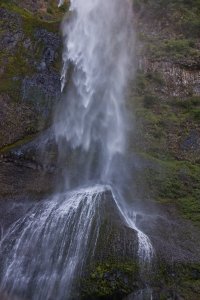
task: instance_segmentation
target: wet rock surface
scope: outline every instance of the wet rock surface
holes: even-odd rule
[[[49,22],[40,20],[37,16],[33,16],[30,12],[16,7],[14,3],[11,5],[3,2],[0,9],[1,25],[1,51],[0,58],[1,62],[0,73],[1,84],[0,87],[1,115],[1,122],[0,147],[11,144],[23,138],[28,134],[34,133],[39,131],[46,127],[50,122],[52,109],[55,104],[60,98],[60,61],[61,39],[59,32],[59,23],[56,21]]]

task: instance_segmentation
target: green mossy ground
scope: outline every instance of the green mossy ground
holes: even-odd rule
[[[51,24],[57,22],[61,23],[60,22],[64,14],[65,14],[69,7],[69,1],[65,1],[65,3],[60,7],[58,7],[58,5],[57,1],[53,0],[47,0],[46,7],[46,11],[35,10],[37,11],[33,12],[32,9],[32,4],[30,3],[29,7],[25,9],[24,1],[22,0],[2,0],[1,2],[1,6],[9,10],[17,13],[26,18],[34,17],[35,21],[33,24],[37,24],[37,23],[45,21],[49,23],[44,26],[51,26],[48,24]],[[57,29],[53,26],[55,30]]]
[[[189,1],[185,0],[158,0],[160,1],[152,0],[133,0],[133,5],[136,13],[139,17],[138,24],[138,39],[143,43],[142,54],[152,59],[158,59],[163,60],[164,58],[173,62],[184,64],[185,60],[190,60],[190,63],[196,66],[200,59],[199,39],[200,25],[200,0],[194,0]],[[148,27],[141,30],[140,24],[150,23]],[[159,33],[156,31],[159,30]]]
[[[101,263],[98,263],[90,268],[89,274],[82,282],[83,287],[82,290],[82,299],[108,299],[108,297],[112,295],[112,299],[118,299],[125,295],[131,293],[139,287],[138,279],[138,266],[131,261],[121,262],[117,263],[116,261],[105,261]]]
[[[56,3],[50,0],[48,4],[52,9],[52,17],[49,17],[47,12],[42,15],[38,13],[34,13],[30,10],[23,8],[23,1],[6,1],[2,0],[0,6],[3,18],[0,22],[1,27],[0,34],[2,37],[2,43],[6,43],[2,47],[0,53],[0,63],[1,67],[0,82],[0,97],[5,104],[3,113],[4,117],[4,127],[0,135],[0,146],[12,144],[21,139],[26,139],[26,135],[36,133],[48,126],[51,119],[51,113],[53,98],[50,94],[46,96],[44,91],[46,87],[42,90],[42,85],[37,87],[35,83],[33,87],[29,86],[24,99],[24,79],[36,78],[39,73],[40,64],[43,59],[44,53],[47,46],[42,39],[37,37],[36,33],[40,30],[46,30],[47,34],[55,35],[59,40],[59,35],[60,21],[66,8],[60,9],[56,8]],[[57,49],[59,53],[55,52],[55,58],[51,65],[46,68],[45,72],[50,74],[59,74],[61,67],[61,49]],[[8,141],[5,140],[6,132],[15,130],[13,125],[14,121],[21,130],[16,131],[16,138],[12,134],[12,138],[8,137]],[[17,107],[18,115],[17,120],[12,120],[16,115],[16,111],[15,107]],[[12,105],[9,106],[9,100]],[[13,113],[10,111],[13,109]]]
[[[37,71],[36,67],[37,63],[36,63],[41,57],[44,46],[42,43],[42,41],[38,42],[35,36],[36,30],[41,29],[45,29],[50,32],[59,32],[60,20],[52,20],[48,21],[40,19],[40,18],[29,11],[20,7],[16,5],[11,1],[3,1],[0,6],[10,12],[14,13],[21,18],[22,23],[22,27],[18,29],[18,24],[11,22],[6,25],[9,27],[2,29],[1,34],[8,29],[14,32],[21,30],[23,34],[23,39],[16,46],[15,51],[11,53],[5,48],[0,54],[0,60],[1,66],[5,66],[3,77],[1,80],[0,89],[0,93],[8,93],[14,99],[19,100],[20,94],[21,81],[24,76],[28,76],[32,74]],[[27,50],[23,44],[24,39],[29,39],[31,43],[35,50]],[[55,62],[55,70],[60,70],[60,62]],[[35,64],[32,63],[34,60]]]
[[[182,216],[193,221],[196,225],[200,226],[200,150],[198,145],[196,145],[196,136],[192,139],[192,132],[199,131],[199,122],[200,96],[191,96],[183,98],[175,97],[168,97],[155,91],[155,87],[163,86],[163,80],[162,75],[156,72],[150,73],[146,73],[138,72],[135,85],[130,98],[129,107],[135,114],[136,118],[135,122],[136,126],[135,132],[136,136],[130,143],[131,151],[135,151],[143,159],[148,162],[146,167],[138,175],[138,181],[147,186],[147,190],[151,194],[151,198],[160,203],[174,205]],[[189,140],[187,147],[183,145]]]
[[[1,148],[0,149],[0,154],[6,154],[13,150],[18,148],[28,143],[33,140],[36,136],[35,134],[33,135],[28,135],[24,137],[24,138],[17,141],[12,144],[10,144]]]
[[[175,207],[183,217],[193,221],[196,225],[200,226],[200,165],[195,165],[189,162],[185,161],[167,160],[169,159],[160,160],[151,156],[147,156],[146,153],[143,157],[148,160],[151,161],[156,168],[152,167],[147,168],[142,172],[144,182],[147,186],[147,190],[149,190],[152,198],[160,203],[166,204],[170,204]]]
[[[168,299],[173,299],[198,300],[200,291],[200,265],[192,263],[191,264],[185,265],[178,263],[170,266],[162,263],[164,262],[160,262],[157,267],[157,270],[152,278],[155,294],[156,295],[155,299],[165,300]]]

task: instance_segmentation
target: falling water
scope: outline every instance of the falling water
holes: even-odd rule
[[[73,149],[80,149],[75,169],[79,169],[78,177],[83,183],[96,180],[114,186],[119,195],[123,179],[127,177],[128,170],[120,165],[121,160],[125,165],[126,157],[126,151],[129,125],[127,112],[125,104],[125,93],[133,65],[134,34],[133,29],[133,18],[131,0],[108,0],[104,1],[96,0],[71,0],[71,17],[63,22],[64,47],[63,56],[63,66],[61,80],[64,97],[56,116],[55,133],[62,157],[62,164],[66,149],[63,145],[63,139]],[[150,261],[153,251],[151,244],[147,236],[136,227],[135,215],[130,216],[130,208],[126,209],[118,195],[116,201],[127,224],[138,232],[139,246],[138,253],[141,261]],[[68,173],[67,180],[70,177]],[[60,5],[64,2],[60,1]]]
[[[7,260],[3,270],[3,275],[2,288],[9,291],[10,294],[16,294],[27,299],[65,299],[69,297],[75,280],[74,276],[80,274],[84,265],[86,252],[90,256],[93,254],[89,250],[90,243],[95,244],[98,237],[99,209],[103,194],[107,188],[103,186],[95,186],[56,195],[49,201],[44,201],[34,206],[32,210],[22,219],[16,222],[4,237],[0,244],[2,253],[8,252]]]
[[[63,28],[64,47],[63,54],[63,67],[61,80],[63,95],[62,103],[60,104],[56,114],[55,131],[58,144],[61,145],[60,152],[63,156],[66,149],[62,146],[65,140],[72,149],[79,149],[80,158],[76,164],[82,163],[80,175],[84,183],[92,179],[100,180],[107,183],[112,183],[117,174],[120,174],[118,163],[118,159],[124,155],[126,148],[126,144],[128,125],[124,99],[126,86],[129,78],[132,58],[133,38],[132,23],[132,9],[129,1],[113,0],[102,1],[98,0],[72,0],[70,9],[71,13],[69,18],[63,22]],[[84,159],[88,154],[88,160]]]
[[[50,199],[37,204],[22,218],[13,225],[1,241],[0,249],[6,258],[0,270],[1,287],[9,293],[33,300],[70,299],[72,291],[87,262],[87,253],[93,254],[98,237],[99,227],[99,213],[101,200],[105,191],[109,190],[121,216],[126,224],[138,233],[138,254],[141,264],[151,261],[153,250],[149,239],[142,231],[137,228],[135,214],[126,208],[125,201],[122,195],[123,181],[127,176],[128,170],[124,167],[127,147],[127,142],[129,123],[124,99],[128,81],[130,77],[132,65],[134,35],[133,33],[131,0],[71,0],[70,11],[68,17],[64,19],[62,27],[64,44],[63,55],[63,66],[61,79],[62,93],[62,98],[56,110],[54,126],[55,137],[58,147],[58,164],[65,172],[59,176],[63,178],[62,191],[57,193]],[[66,168],[66,160],[70,162]],[[58,4],[62,5],[63,1]]]

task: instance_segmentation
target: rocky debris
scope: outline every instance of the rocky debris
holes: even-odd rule
[[[162,86],[161,93],[167,96],[178,97],[185,97],[193,95],[200,96],[200,68],[196,70],[190,70],[190,68],[185,68],[179,65],[172,62],[163,61],[159,61],[152,60],[144,57],[139,60],[139,69],[146,73],[151,72],[158,72],[164,81]]]

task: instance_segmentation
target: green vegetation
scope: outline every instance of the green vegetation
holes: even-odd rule
[[[6,154],[10,152],[10,151],[19,147],[25,144],[26,144],[35,138],[37,136],[34,134],[32,135],[28,135],[22,139],[19,140],[13,143],[8,145],[9,146],[5,146],[1,148],[0,149],[0,154]]]
[[[67,11],[69,7],[69,1],[67,1],[60,7],[58,7],[57,2],[57,1],[52,0],[44,1],[48,3],[46,3],[46,9],[40,10],[38,6],[38,10],[34,11],[32,11],[32,7],[35,4],[31,4],[26,8],[23,6],[27,6],[22,2],[24,1],[16,0],[2,0],[1,3],[1,7],[5,8],[9,10],[19,14],[25,18],[35,17],[34,18],[36,22],[43,21],[50,22],[60,22],[63,16]]]
[[[119,262],[105,261],[101,263],[98,263],[94,266],[92,266],[86,277],[82,282],[82,295],[83,299],[94,299],[105,298],[110,296],[121,297],[122,295],[126,295],[132,292],[138,288],[138,266],[131,261],[123,262],[125,263]]]
[[[198,137],[200,114],[200,97],[195,95],[182,98],[178,97],[174,97],[164,94],[160,88],[164,89],[163,75],[157,72],[151,72],[150,70],[144,74],[141,70],[137,73],[136,80],[131,92],[129,106],[136,116],[135,138],[131,141],[130,150],[138,153],[146,163],[146,167],[137,173],[138,186],[142,185],[146,187],[146,191],[151,198],[161,203],[170,205],[177,208],[177,211],[185,218],[190,220],[199,227],[200,225],[200,164],[200,150],[197,137]]]
[[[1,11],[2,15],[0,22],[1,28],[0,32],[2,43],[0,54],[0,93],[1,99],[5,99],[5,104],[2,109],[4,117],[4,126],[1,133],[0,142],[2,146],[16,141],[30,134],[35,133],[49,125],[49,121],[51,117],[52,98],[46,96],[42,88],[43,82],[37,87],[34,81],[40,73],[41,63],[44,59],[45,50],[48,46],[48,41],[46,43],[42,38],[38,38],[36,33],[44,29],[48,32],[46,39],[48,40],[48,33],[50,33],[50,44],[53,39],[53,33],[59,40],[59,32],[60,20],[63,15],[63,9],[59,9],[55,7],[55,13],[50,17],[43,11],[35,13],[31,10],[32,6],[39,4],[30,4],[30,11],[29,9],[28,2],[24,3],[20,0],[12,1],[8,1],[2,0],[0,6],[3,10]],[[55,57],[54,62],[45,70],[51,74],[58,73],[60,69],[60,56],[55,51]],[[27,88],[24,95],[25,80],[30,80],[30,84]],[[49,7],[53,7],[56,5],[55,1],[49,1]],[[36,78],[33,81],[33,88],[31,85],[32,78]],[[13,120],[16,116],[17,120]],[[7,139],[5,135],[9,135]],[[14,124],[17,124],[16,129]]]
[[[147,190],[151,191],[151,196],[157,201],[164,204],[170,204],[176,207],[182,215],[184,217],[193,221],[196,225],[200,226],[200,165],[195,165],[189,162],[165,159],[161,160],[153,157],[144,155],[143,157],[147,159],[153,163],[151,167],[146,168],[143,174],[147,186]]]
[[[171,298],[169,297],[179,298],[180,296],[184,299],[189,300],[193,299],[196,300],[199,298],[200,286],[200,265],[195,263],[187,264],[182,264],[178,263],[170,266],[166,265],[162,261],[158,265],[153,279],[156,289],[159,290],[159,287],[162,286],[162,290],[160,288],[159,299],[164,300]]]
[[[8,30],[12,32],[12,33],[16,32],[16,34],[22,29],[23,36],[16,45],[15,49],[11,52],[5,48],[0,54],[0,60],[1,66],[4,66],[4,72],[1,80],[0,89],[0,93],[4,93],[9,94],[11,98],[18,101],[20,97],[21,84],[22,80],[25,76],[29,76],[36,72],[36,63],[41,57],[44,47],[42,41],[36,41],[35,34],[36,30],[41,28],[46,29],[51,32],[58,32],[59,24],[57,21],[50,21],[42,20],[29,11],[18,6],[12,1],[2,1],[1,7],[4,8],[20,17],[21,23],[21,28],[19,28],[19,24],[17,22],[13,22],[13,20],[7,20],[2,28],[1,35]],[[28,51],[24,44],[24,40],[28,40],[31,48]],[[61,65],[59,63],[56,64]],[[57,69],[57,65],[55,66]]]
[[[147,44],[147,52],[151,57],[158,58],[164,57],[169,58],[172,60],[178,61],[178,60],[186,58],[192,58],[193,60],[200,59],[200,53],[199,49],[196,48],[196,45],[194,41],[189,39],[170,39],[168,40],[161,41],[159,42],[157,41]]]
[[[141,23],[149,23],[149,31],[148,27],[139,31],[138,36],[144,47],[142,52],[147,56],[156,59],[166,59],[171,61],[180,62],[186,59],[192,61],[196,65],[200,58],[199,40],[200,24],[200,0],[194,0],[189,1],[185,0],[158,0],[134,0],[133,5]],[[155,35],[154,31],[158,31]]]

